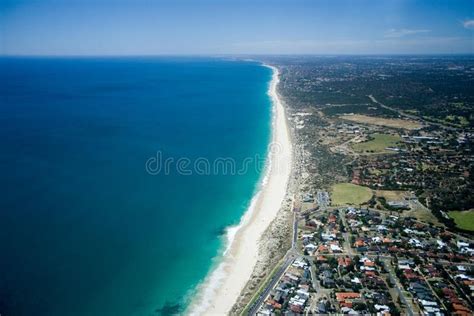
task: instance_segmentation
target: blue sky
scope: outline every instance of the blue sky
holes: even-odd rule
[[[148,0],[0,0],[0,54],[7,55],[144,55],[167,54],[389,54],[432,53],[474,53],[474,1],[450,0],[445,1],[431,0],[420,1],[410,0],[327,0],[298,1],[244,0],[176,0],[172,1]]]

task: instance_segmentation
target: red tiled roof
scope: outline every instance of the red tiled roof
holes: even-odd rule
[[[318,249],[320,251],[327,251],[328,249],[329,248],[325,245],[320,245]]]
[[[353,306],[352,302],[348,301],[341,301],[343,302],[339,302],[340,306],[345,307],[352,308]]]
[[[317,259],[317,261],[327,261],[327,258],[323,256],[318,256]]]
[[[452,305],[454,310],[456,311],[471,312],[468,308],[461,304],[455,304],[457,303],[453,304]]]
[[[337,293],[336,292],[336,297],[337,301],[343,301],[347,299],[351,299],[360,298],[360,293],[350,292],[345,292],[347,293],[341,292]]]

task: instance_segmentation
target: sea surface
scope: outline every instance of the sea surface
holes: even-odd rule
[[[182,312],[222,251],[226,240],[226,228],[239,222],[257,188],[271,133],[271,104],[267,92],[272,70],[251,62],[198,58],[0,58],[0,315],[93,316],[156,315]],[[227,168],[215,161],[225,157]],[[240,173],[245,160],[249,168]],[[228,161],[235,161],[234,170]]]

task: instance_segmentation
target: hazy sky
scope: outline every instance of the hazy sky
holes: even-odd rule
[[[0,0],[0,54],[56,55],[127,55],[172,54],[369,54],[392,53],[474,53],[474,0],[461,1],[455,0],[438,1],[434,0],[417,1],[413,0],[340,0],[285,1],[257,0],[246,1],[228,0],[172,0],[168,1],[154,0]]]

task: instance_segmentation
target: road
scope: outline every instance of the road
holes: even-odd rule
[[[383,259],[382,261],[386,270],[387,270],[390,278],[391,283],[394,284],[395,288],[398,293],[399,297],[401,301],[406,307],[407,314],[411,316],[418,315],[418,313],[415,313],[414,310],[415,309],[412,303],[412,301],[407,301],[404,295],[400,284],[390,263],[389,263],[387,259]]]
[[[297,249],[298,227],[298,214],[300,210],[300,205],[299,201],[295,198],[293,198],[293,203],[292,207],[293,211],[293,228],[292,245],[284,257],[284,263],[278,268],[277,272],[273,274],[270,280],[267,284],[265,288],[259,295],[249,310],[248,315],[256,315],[259,309],[264,302],[267,297],[280,279],[288,267],[296,258],[300,256]]]
[[[260,294],[257,299],[249,310],[248,314],[251,315],[256,315],[256,314],[270,292],[275,286],[280,279],[283,274],[291,263],[298,257],[294,254],[287,253],[283,264],[273,276],[272,276],[270,281],[265,288]]]
[[[400,299],[405,305],[407,309],[407,314],[411,316],[417,315],[414,311],[414,307],[411,301],[409,303],[403,294],[401,287],[396,277],[395,272],[391,266],[390,261],[393,258],[389,256],[379,255],[366,254],[366,256],[374,260],[378,258],[382,261],[385,268],[388,272],[390,280],[394,284],[400,298]],[[350,240],[352,235],[346,231],[343,235],[344,239],[344,254],[348,254],[352,257],[354,255],[353,250],[351,246]],[[342,209],[340,209],[339,212],[340,217],[346,230],[350,230],[346,220],[345,215]]]
[[[469,294],[465,292],[465,290],[461,287],[459,285],[452,277],[450,273],[446,270],[445,266],[442,266],[442,268],[447,275],[451,282],[454,285],[464,298],[465,299],[471,304],[472,307],[473,303],[473,302]]]
[[[297,245],[298,231],[298,215],[301,209],[301,203],[298,201],[295,202],[295,200],[297,199],[293,198],[293,203],[292,207],[293,211],[293,232],[292,245],[290,250],[292,249],[296,249]]]
[[[444,310],[448,311],[448,309],[445,304],[444,302],[439,296],[433,288],[432,286],[426,277],[422,270],[417,267],[415,270],[421,275],[423,279],[430,289],[432,293],[437,299],[441,304],[444,309]]]
[[[291,248],[294,249],[296,249],[298,235],[297,230],[297,224],[298,226],[297,219],[297,215],[295,212],[293,222],[293,233],[292,244]]]
[[[351,237],[352,235],[348,232],[349,230],[349,226],[346,220],[345,215],[345,214],[342,208],[339,211],[339,216],[342,220],[345,230],[344,234],[343,232],[344,243],[343,248],[348,255],[352,256],[354,255],[353,250],[351,246]]]

